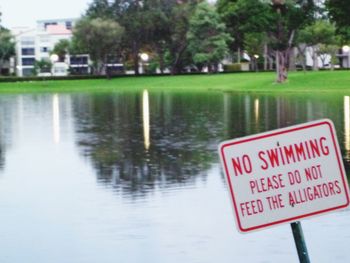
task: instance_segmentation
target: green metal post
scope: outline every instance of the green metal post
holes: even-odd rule
[[[310,263],[310,261],[303,233],[301,225],[302,224],[298,221],[296,222],[291,223],[291,226],[295,243],[297,250],[300,263]]]

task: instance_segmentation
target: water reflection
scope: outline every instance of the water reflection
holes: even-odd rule
[[[255,121],[257,124],[259,120],[259,99],[255,99],[254,104]]]
[[[144,143],[145,149],[148,150],[150,146],[150,121],[149,102],[149,98],[148,91],[144,89],[143,94],[142,104],[143,106],[143,127]]]
[[[58,94],[54,94],[52,98],[53,101],[52,104],[53,124],[53,135],[54,143],[59,143],[60,139],[60,115],[59,102],[59,98]]]
[[[4,167],[5,163],[5,147],[1,141],[0,146],[0,169],[2,169]]]
[[[16,102],[21,102],[21,96],[16,97],[10,96],[1,96],[0,99],[0,169],[3,169],[6,163],[6,154],[12,144],[13,140],[13,134],[16,130],[17,125],[16,120],[18,119],[17,112],[17,108],[18,106]]]
[[[294,95],[272,96],[257,94],[231,93],[154,93],[145,90],[137,93],[84,94],[0,96],[0,161],[3,168],[0,172],[0,207],[2,212],[1,245],[3,253],[0,257],[0,262],[25,262],[26,258],[40,258],[42,262],[65,262],[68,255],[72,262],[115,262],[118,253],[118,262],[158,262],[170,255],[169,262],[256,262],[266,259],[273,262],[297,261],[297,255],[291,247],[293,241],[288,226],[277,227],[265,232],[259,232],[243,237],[234,230],[226,189],[218,164],[217,146],[220,141],[326,117],[334,121],[347,168],[349,163],[349,98],[342,95],[298,96]],[[305,233],[309,233],[311,257],[318,261],[331,262],[335,254],[342,255],[338,262],[347,262],[346,245],[349,238],[349,211],[331,214],[331,219],[324,217],[305,222]],[[329,244],[325,244],[320,230],[328,230],[331,223],[332,227]],[[37,237],[38,244],[30,246],[33,235]],[[55,146],[53,138],[60,143]],[[319,250],[322,245],[327,248]]]
[[[206,180],[207,172],[211,165],[217,163],[216,147],[219,142],[225,139],[239,137],[326,117],[332,119],[338,127],[342,125],[339,118],[339,97],[330,99],[325,96],[316,99],[306,96],[274,96],[226,93],[198,94],[152,93],[145,90],[140,93],[126,93],[92,96],[84,95],[76,96],[73,102],[75,125],[78,134],[77,141],[81,153],[90,160],[97,172],[99,182],[113,186],[115,190],[128,194],[136,194],[143,195],[157,188],[172,187],[176,185],[188,185],[193,184],[199,179]],[[348,143],[345,139],[344,145],[347,152]]]
[[[76,127],[78,134],[78,144],[82,154],[90,160],[95,168],[100,182],[111,185],[117,190],[127,194],[132,193],[143,195],[158,187],[162,188],[177,185],[186,185],[193,184],[197,179],[206,180],[206,172],[217,157],[213,154],[220,137],[221,123],[220,96],[203,95],[199,96],[166,94],[162,93],[150,95],[145,90],[141,96],[137,94],[119,94],[115,96],[106,96],[102,95],[94,97],[80,96],[75,100],[74,105]],[[192,103],[195,98],[197,103]]]

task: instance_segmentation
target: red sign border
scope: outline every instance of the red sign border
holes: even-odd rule
[[[335,130],[334,125],[332,121],[328,119],[322,119],[322,120],[314,122],[293,126],[251,136],[235,139],[234,141],[224,142],[219,146],[219,150],[221,157],[225,170],[226,180],[228,183],[233,204],[234,208],[235,215],[239,230],[242,232],[247,232],[279,224],[296,221],[300,219],[317,215],[329,212],[347,207],[350,203],[349,192],[347,181],[345,174],[345,170],[343,164],[340,157],[341,155],[338,142],[335,134]],[[227,165],[226,159],[224,155],[224,148],[230,146],[240,144],[247,142],[263,139],[274,136],[287,133],[311,128],[319,126],[324,125],[329,126],[336,155],[343,185],[345,190],[346,198],[346,204],[321,210],[306,214],[288,218],[276,221],[269,223],[247,228],[242,227],[234,195],[233,187],[230,178]]]

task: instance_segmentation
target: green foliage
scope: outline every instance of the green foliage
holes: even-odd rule
[[[245,49],[248,53],[250,57],[251,56],[256,55],[254,54],[261,55],[262,53],[264,44],[267,42],[267,38],[265,33],[261,33],[257,32],[258,33],[252,32],[254,33],[246,33],[244,44]]]
[[[138,69],[140,48],[145,44],[145,26],[149,23],[143,15],[144,13],[144,3],[139,0],[116,0],[111,3],[111,7],[113,12],[113,16],[114,20],[118,22],[121,26],[125,28],[125,33],[123,37],[123,44],[122,42],[123,49],[127,56],[131,56],[133,61],[135,74],[138,74]]]
[[[35,61],[34,65],[33,74],[34,75],[38,75],[40,73],[51,73],[52,64],[49,60],[45,59],[42,59],[38,61]]]
[[[69,51],[71,47],[71,44],[69,40],[65,39],[61,39],[62,40],[58,40],[60,41],[56,43],[51,53],[53,54],[57,54],[59,58],[59,61],[62,62],[64,61],[66,55]]]
[[[249,48],[249,53],[261,54],[263,49],[263,42],[259,41],[262,35],[268,36],[265,39],[270,48],[275,52],[274,57],[279,57],[279,66],[275,69],[282,70],[289,67],[287,64],[290,48],[296,44],[294,37],[297,31],[301,29],[313,21],[315,13],[315,3],[311,0],[288,0],[282,1],[258,0],[218,0],[217,4],[219,12],[223,18],[231,35],[235,40],[232,46],[232,51],[238,48],[248,50]]]
[[[188,49],[191,53],[196,64],[208,66],[216,66],[224,57],[228,52],[227,42],[231,40],[230,36],[225,31],[225,25],[221,21],[219,16],[214,7],[205,2],[198,5],[190,21],[189,30],[187,36],[189,43]]]
[[[93,0],[89,5],[89,6],[86,12],[86,16],[93,19],[94,18],[102,18],[113,19],[113,9],[111,8],[110,1],[106,0]]]
[[[168,65],[174,73],[183,71],[182,70],[191,60],[187,50],[187,41],[186,36],[188,29],[189,20],[192,14],[197,1],[191,0],[182,2],[175,0],[114,0],[110,1],[104,0],[94,0],[90,5],[85,15],[92,19],[98,18],[111,19],[117,22],[125,29],[123,37],[118,50],[124,61],[132,62],[136,74],[138,74],[139,55],[141,49],[148,50],[157,55],[158,60],[161,71],[167,64],[166,54],[168,54]]]
[[[152,60],[146,65],[145,70],[147,74],[155,74],[157,69],[158,67],[159,69],[159,63],[157,61],[153,60]]]
[[[167,42],[167,46],[168,52],[166,52],[166,59],[168,63],[171,68],[172,74],[180,73],[186,65],[190,65],[193,61],[187,47],[188,47],[188,38],[186,37],[189,29],[189,22],[195,8],[195,5],[191,3],[184,3],[182,4],[174,5],[171,10],[170,14],[170,21],[172,21],[170,28],[170,36],[171,36]]]
[[[325,4],[328,10],[330,19],[336,23],[338,33],[342,34],[345,39],[350,40],[350,17],[349,19],[350,11],[350,5],[349,0],[326,0]]]
[[[217,5],[218,11],[220,14],[227,27],[227,29],[231,36],[234,40],[234,45],[230,46],[234,49],[241,48],[245,47],[244,46],[244,42],[245,34],[249,32],[259,32],[266,31],[267,28],[269,28],[271,16],[271,9],[269,5],[261,1],[253,0],[218,0]]]
[[[338,62],[338,58],[336,57],[336,53],[337,55],[339,49],[338,45],[332,44],[320,44],[317,51],[318,56],[320,57],[322,62],[323,66],[325,66],[325,60],[330,54],[331,58],[331,62],[332,66]]]
[[[339,41],[338,37],[336,35],[336,30],[334,24],[326,20],[317,20],[312,24],[307,26],[302,30],[298,34],[297,39],[299,43],[303,43],[307,45],[312,47],[313,51],[313,67],[316,71],[318,67],[317,62],[317,56],[320,56],[323,66],[325,66],[325,61],[329,53],[334,59],[336,53],[334,47]]]
[[[170,41],[172,24],[171,23],[171,11],[175,2],[170,1],[158,0],[148,0],[143,2],[142,10],[143,18],[145,22],[142,25],[143,29],[142,33],[144,37],[143,41],[143,45],[149,48],[151,52],[155,53],[158,60],[158,63],[157,63],[161,70],[165,69],[164,68],[164,55],[166,51],[168,44]]]
[[[96,65],[96,73],[101,74],[107,60],[108,55],[115,54],[119,44],[120,44],[124,33],[124,29],[116,22],[114,20],[108,19],[97,18],[93,19],[85,17],[78,21],[74,29],[73,34],[73,40],[75,47],[79,49],[81,52],[90,54],[91,59],[93,60]]]
[[[300,30],[314,21],[315,17],[314,17],[316,8],[314,2],[311,0],[286,0],[283,5],[274,5],[271,10],[270,23],[271,24],[268,30],[268,35],[271,37],[270,42],[270,46],[275,50],[284,51],[288,48],[295,45],[296,43],[294,36]]]
[[[309,44],[307,45],[313,46],[319,44],[324,44],[326,45],[335,44],[336,41],[335,26],[331,23],[325,20],[317,20],[312,24],[307,26],[299,32],[298,39],[299,42]]]
[[[9,30],[0,26],[0,73],[1,75],[1,70],[5,62],[7,62],[10,58],[11,57],[15,55],[15,44],[13,40],[13,38]]]

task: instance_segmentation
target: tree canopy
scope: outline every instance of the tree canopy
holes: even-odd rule
[[[348,0],[326,0],[325,6],[318,1],[308,0],[218,0],[215,5],[199,0],[93,0],[77,27],[82,33],[75,33],[74,39],[78,46],[90,54],[91,58],[99,65],[103,65],[103,59],[108,53],[118,52],[126,66],[132,65],[134,72],[138,75],[140,54],[146,52],[150,55],[152,66],[156,62],[162,73],[166,67],[174,74],[184,71],[186,67],[196,64],[199,70],[202,66],[211,66],[218,63],[229,52],[237,54],[238,59],[243,52],[248,52],[253,61],[253,55],[265,58],[264,64],[266,69],[267,57],[271,68],[275,66],[277,73],[277,82],[283,82],[287,76],[287,69],[295,64],[293,60],[293,47],[299,47],[302,41],[307,46],[331,45],[327,35],[335,25],[338,33],[350,34],[348,14],[350,14]],[[329,27],[323,27],[323,22],[314,22],[328,16],[334,23]],[[102,28],[103,20],[118,27],[116,37],[111,37],[114,31],[105,24]],[[312,30],[321,30],[318,35]],[[323,52],[328,47],[322,46]],[[298,50],[305,53],[305,49]],[[83,27],[84,23],[88,25]]]
[[[57,54],[60,62],[63,62],[67,53],[68,53],[71,46],[71,44],[69,40],[65,39],[60,39],[55,45],[52,51],[53,54]]]
[[[342,35],[345,40],[349,41],[350,39],[350,17],[349,19],[350,11],[350,4],[348,0],[326,0],[325,4],[329,13],[329,16],[332,21],[336,23],[337,28],[337,32]]]
[[[11,57],[15,55],[15,44],[13,40],[13,38],[9,30],[5,28],[0,25],[0,76],[5,63],[7,63]]]
[[[73,34],[73,41],[76,47],[82,51],[90,54],[91,59],[95,62],[95,69],[96,73],[101,74],[105,71],[105,67],[107,62],[108,56],[115,53],[117,47],[120,43],[124,33],[124,28],[119,25],[118,23],[113,20],[109,19],[97,18],[92,19],[87,17],[85,17],[78,21],[74,29]]]
[[[201,67],[206,65],[210,71],[216,68],[218,64],[228,52],[227,42],[232,38],[225,32],[226,30],[225,24],[221,22],[220,18],[214,7],[205,2],[198,5],[190,21],[187,37],[189,42],[189,50],[193,57],[194,62]]]

